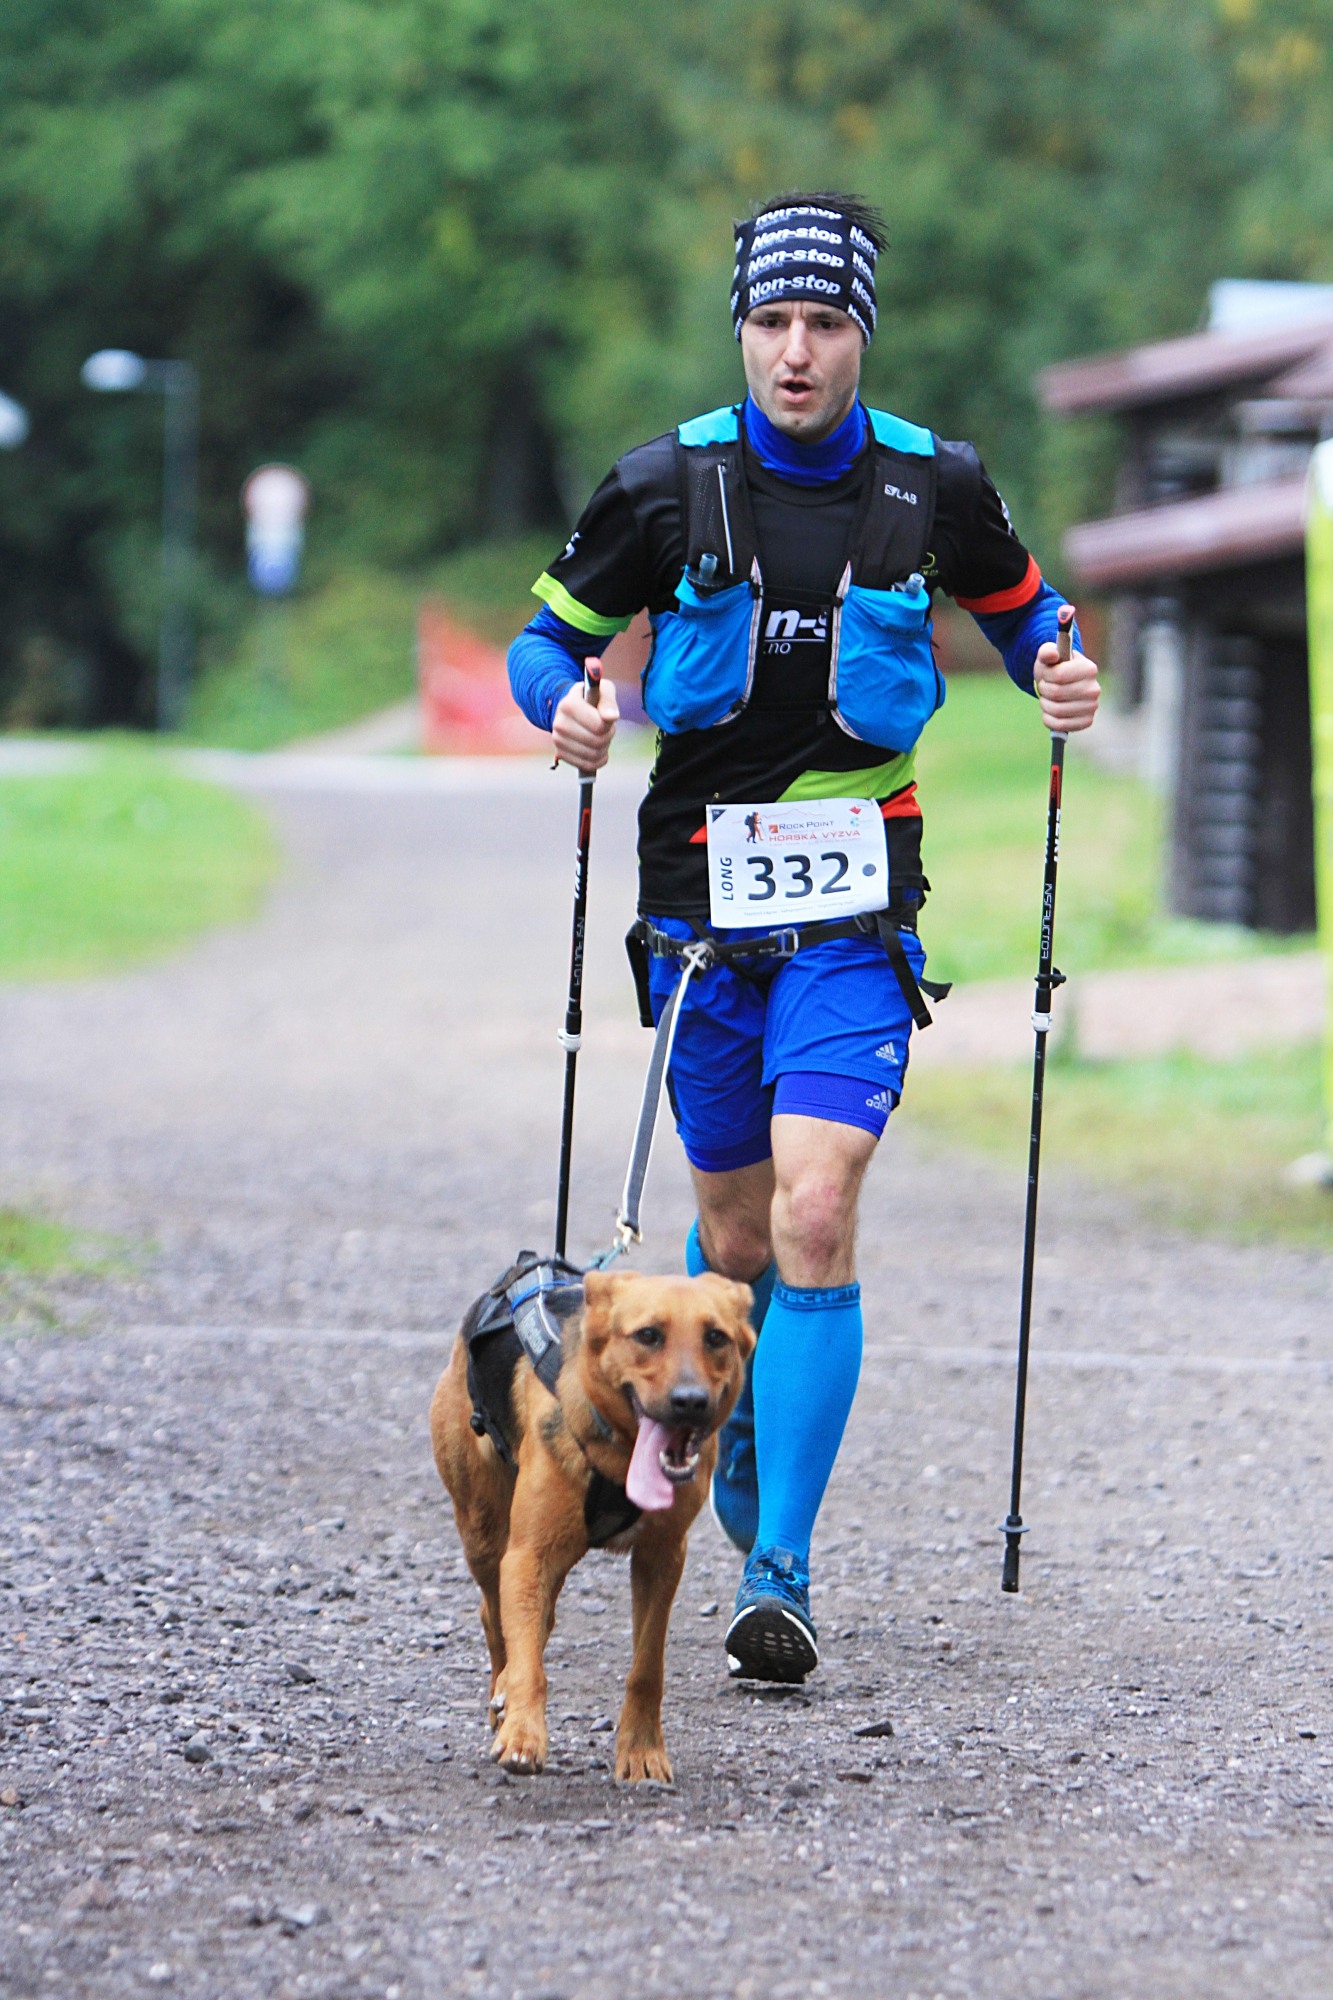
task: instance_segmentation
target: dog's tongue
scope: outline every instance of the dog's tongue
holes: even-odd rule
[[[672,1433],[666,1426],[640,1413],[636,1441],[626,1479],[625,1488],[628,1499],[643,1511],[659,1511],[672,1507],[674,1500],[674,1488],[661,1469],[660,1457],[670,1440]]]

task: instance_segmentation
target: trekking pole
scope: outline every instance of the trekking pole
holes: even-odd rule
[[[1047,1036],[1051,1027],[1053,991],[1066,979],[1052,964],[1056,886],[1060,833],[1063,763],[1067,736],[1052,731],[1042,916],[1033,1021],[1035,1043],[1011,1481],[1010,1508],[1002,1530],[1006,1538],[1002,1576],[1002,1592],[1018,1593],[1022,1536],[1026,1531],[1021,1515],[1021,1488],[1036,1237],[1043,1096]],[[1058,612],[1058,656],[1061,661],[1070,659],[1075,610],[1066,604]]]
[[[555,1231],[556,1256],[565,1256],[570,1188],[576,1072],[582,1027],[582,987],[591,824],[596,771],[580,775],[579,812],[570,971],[565,1021],[558,1038],[565,1051],[564,1089]],[[592,659],[585,664],[584,698],[594,709],[600,704],[601,666]]]

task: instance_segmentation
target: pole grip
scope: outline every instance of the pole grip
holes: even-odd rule
[[[583,680],[583,696],[586,702],[595,709],[599,707],[602,682],[602,671],[600,663],[593,658],[585,661]],[[554,770],[558,768],[560,759],[555,757],[550,768]],[[584,777],[583,783],[590,782],[590,777]]]
[[[1058,660],[1062,662],[1070,660],[1072,650],[1072,631],[1076,616],[1075,607],[1069,603],[1061,606],[1057,615],[1058,628],[1057,641]]]

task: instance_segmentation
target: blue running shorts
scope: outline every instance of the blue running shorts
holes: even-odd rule
[[[676,1033],[667,1090],[688,1160],[703,1172],[723,1172],[754,1164],[771,1156],[770,1121],[775,1112],[797,1114],[857,1126],[879,1137],[901,1094],[913,1022],[909,1007],[883,946],[874,935],[817,942],[788,960],[744,960],[694,975],[688,987]],[[679,959],[652,957],[649,986],[656,1020],[680,975]],[[918,979],[924,970],[925,954],[914,933],[902,931],[903,948]],[[652,918],[661,931],[683,939],[695,934],[683,919]],[[747,934],[721,930],[715,934],[727,940]]]

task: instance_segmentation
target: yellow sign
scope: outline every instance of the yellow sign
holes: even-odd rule
[[[1324,1069],[1325,1155],[1333,1161],[1333,439],[1314,451],[1309,474],[1306,542],[1309,651],[1315,821],[1316,885],[1319,931],[1326,969],[1326,995]]]

